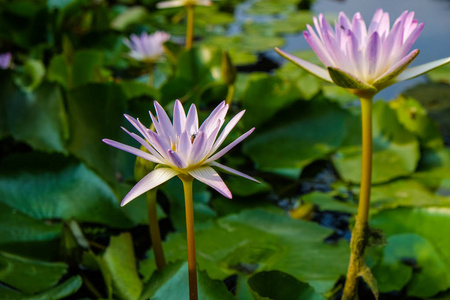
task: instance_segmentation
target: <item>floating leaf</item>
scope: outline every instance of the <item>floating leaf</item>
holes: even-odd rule
[[[81,163],[72,158],[67,158],[60,155],[50,155],[38,153],[29,153],[27,154],[13,155],[2,161],[0,169],[0,202],[5,204],[27,215],[37,219],[74,219],[80,222],[92,222],[104,224],[114,227],[123,227],[133,225],[124,215],[119,206],[119,201],[107,183],[91,170]]]
[[[318,98],[313,101],[300,101],[280,112],[270,121],[270,126],[260,127],[255,132],[244,145],[244,153],[248,155],[256,162],[259,169],[271,171],[284,168],[289,169],[301,169],[313,161],[324,157],[336,149],[342,142],[346,134],[349,116],[349,114],[334,103],[331,103],[322,98]],[[261,115],[266,112],[260,111]]]
[[[427,208],[401,208],[382,212],[371,219],[371,226],[382,229],[388,237],[388,240],[392,238],[395,244],[392,248],[386,249],[390,254],[388,263],[383,263],[395,267],[390,261],[397,261],[399,257],[404,257],[412,259],[412,263],[417,262],[418,271],[413,273],[411,280],[406,288],[409,296],[428,297],[433,295],[450,287],[450,253],[448,250],[450,246],[450,241],[446,230],[437,230],[440,228],[450,228],[450,208],[446,207],[431,207]],[[397,287],[401,285],[397,283]]]
[[[256,271],[278,270],[292,275],[298,280],[309,283],[320,293],[325,292],[331,288],[340,275],[345,274],[348,260],[348,245],[341,243],[334,245],[327,245],[323,241],[332,231],[313,223],[292,219],[286,215],[264,211],[259,209],[241,211],[241,213],[227,216],[208,226],[204,226],[196,232],[197,263],[201,270],[206,270],[213,279],[223,279],[231,275],[241,273],[250,274]],[[170,234],[163,246],[168,261],[185,260],[187,256],[185,233]],[[152,263],[153,259],[149,258],[141,264],[141,272],[147,279],[154,270]]]
[[[53,84],[43,84],[32,92],[24,92],[17,88],[10,80],[3,78],[1,88],[1,96],[0,105],[5,107],[6,115],[2,121],[3,134],[9,133],[16,139],[27,143],[36,149],[51,152],[66,152],[65,147],[66,141],[68,137],[68,127],[64,105],[61,93],[58,87]]]
[[[33,219],[0,202],[0,250],[30,257],[50,260],[55,259],[58,253],[59,238],[61,234],[61,224],[47,224],[41,221]]]
[[[379,101],[373,105],[373,158],[372,183],[378,183],[385,182],[398,177],[412,174],[416,168],[420,157],[419,146],[417,138],[403,127],[397,118],[396,112],[388,107],[385,102]],[[361,125],[360,116],[354,118],[353,124],[350,125],[352,129],[344,144],[332,158],[332,160],[343,179],[352,182],[359,183],[361,174]]]
[[[67,271],[68,266],[63,263],[52,263],[32,260],[4,252],[0,252],[0,281],[9,285],[27,294],[31,294],[43,291],[50,288],[56,284]]]
[[[102,258],[103,262],[101,265],[103,273],[107,273],[106,277],[110,277],[114,295],[120,299],[127,300],[134,300],[138,298],[142,291],[143,287],[138,275],[136,267],[136,259],[134,254],[132,238],[130,233],[122,233],[120,236],[111,237],[110,244],[106,250]]]
[[[173,299],[189,299],[188,270],[188,266],[187,262],[176,262],[178,263],[169,264],[163,271],[159,271],[154,274],[145,288],[140,298],[141,300],[150,299],[158,300]],[[197,271],[198,281],[198,300],[230,300],[235,298],[230,294],[223,283],[223,282],[209,278],[206,272]]]
[[[56,287],[46,291],[33,295],[25,295],[9,288],[0,285],[0,294],[3,300],[56,300],[63,299],[75,293],[80,288],[82,284],[82,280],[80,276],[73,276]]]
[[[267,272],[261,272],[255,274],[248,279],[248,284],[251,288],[255,296],[255,299],[264,299],[283,300],[288,299],[297,300],[325,300],[325,297],[315,292],[313,288],[307,284],[299,281],[294,277],[282,272],[276,271],[269,271]]]

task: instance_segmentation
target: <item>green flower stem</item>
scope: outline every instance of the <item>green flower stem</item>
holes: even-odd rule
[[[368,222],[370,202],[371,176],[372,170],[372,105],[373,99],[369,97],[367,98],[361,98],[362,124],[362,166],[359,205],[354,229],[353,230],[350,245],[351,252],[350,261],[343,293],[342,300],[353,300],[358,299],[357,290],[358,277],[365,266],[363,257],[365,248],[367,246],[369,234]]]
[[[235,84],[233,83],[234,84],[229,84],[228,86],[228,90],[226,98],[226,103],[229,105],[231,105],[235,94]]]
[[[162,246],[160,231],[157,214],[157,207],[156,203],[157,203],[156,199],[157,189],[152,189],[146,193],[147,198],[147,202],[148,216],[150,236],[156,265],[158,270],[162,270],[166,265],[166,263]]]
[[[179,177],[183,183],[185,199],[186,224],[187,234],[188,261],[189,279],[189,300],[197,300],[198,298],[197,278],[196,263],[195,243],[194,226],[193,198],[192,186],[193,184],[193,178],[188,175],[179,175]]]
[[[193,35],[194,27],[194,5],[188,4],[187,6],[186,4],[187,18],[187,24],[186,43],[186,47],[185,45],[186,50],[188,50],[192,48]]]

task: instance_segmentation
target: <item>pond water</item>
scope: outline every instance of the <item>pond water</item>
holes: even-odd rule
[[[412,64],[412,66],[421,64],[442,58],[450,56],[450,1],[444,0],[379,0],[375,1],[369,0],[316,0],[312,7],[313,12],[317,15],[320,13],[327,15],[337,15],[340,10],[344,12],[351,18],[355,12],[360,12],[368,24],[377,8],[381,8],[390,14],[391,20],[391,25],[404,10],[415,11],[415,18],[420,22],[424,22],[425,26],[420,36],[414,45],[412,49],[420,49],[420,54]],[[269,16],[251,16],[245,13],[246,9],[256,0],[248,0],[237,7],[235,15],[236,21],[230,28],[229,33],[235,33],[239,31],[242,23],[249,19],[260,22],[270,22],[273,18]],[[402,91],[418,83],[426,81],[426,76],[421,77],[394,85],[381,92],[377,96],[378,99],[382,98],[387,100],[393,98]],[[310,50],[309,46],[304,39],[302,33],[285,36],[286,42],[282,49],[289,52],[299,50]],[[271,59],[279,63],[284,63],[285,59],[281,58],[275,51],[271,51],[265,54]]]

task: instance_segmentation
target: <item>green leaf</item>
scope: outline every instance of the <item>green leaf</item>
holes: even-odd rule
[[[305,283],[299,281],[292,276],[279,271],[270,271],[266,272],[261,272],[255,274],[248,279],[248,284],[252,290],[256,299],[264,299],[283,300],[288,299],[297,300],[325,300],[326,298],[322,295],[316,293],[312,287]]]
[[[427,112],[419,102],[412,98],[399,97],[399,98],[393,101],[389,102],[390,107],[396,111],[399,122],[408,130],[416,135],[419,139],[423,147],[428,148],[439,148],[443,147],[443,142],[441,134],[437,125],[427,114]]]
[[[450,149],[442,148],[443,149],[430,150],[426,150],[422,153],[422,157],[417,172],[413,173],[413,177],[424,184],[428,187],[434,190],[438,189],[441,184],[443,180],[450,178]]]
[[[139,278],[136,267],[136,259],[134,253],[132,238],[130,233],[122,233],[120,236],[111,237],[110,243],[102,258],[103,262],[101,265],[103,273],[107,273],[111,280],[114,295],[116,295],[119,299],[130,300],[134,300],[138,298],[143,288],[142,283]]]
[[[33,219],[0,202],[0,250],[30,257],[44,259],[48,260],[55,259],[58,253],[59,238],[61,234],[61,224],[48,224],[38,220]]]
[[[1,162],[0,169],[0,202],[5,204],[27,215],[37,219],[63,219],[67,220],[73,218],[80,222],[91,222],[104,224],[114,227],[125,227],[133,225],[124,215],[119,206],[118,200],[109,186],[96,174],[81,163],[72,158],[67,158],[60,155],[50,155],[38,153],[12,155]]]
[[[416,168],[420,157],[419,146],[417,138],[403,127],[397,118],[396,112],[390,108],[384,101],[379,101],[373,104],[373,158],[372,183],[382,183],[401,176],[406,176],[412,174]],[[348,126],[352,129],[343,146],[332,156],[332,160],[337,170],[344,180],[356,183],[360,183],[361,169],[361,126],[360,116],[355,116],[353,123]]]
[[[196,240],[197,262],[200,270],[206,270],[213,279],[222,279],[234,274],[250,274],[256,271],[264,271],[277,270],[290,274],[298,280],[308,283],[315,288],[318,292],[323,293],[330,289],[341,274],[345,274],[348,260],[348,245],[341,243],[334,245],[325,244],[323,240],[333,232],[316,224],[292,219],[284,214],[273,213],[257,209],[243,211],[238,214],[229,215],[196,231]],[[187,260],[185,233],[176,233],[168,236],[166,241],[163,245],[167,261]],[[152,265],[152,257],[141,264],[140,269],[145,278],[149,278],[154,269]]]
[[[318,98],[313,101],[300,101],[280,112],[273,118],[270,121],[266,127],[260,127],[244,143],[243,151],[253,159],[260,170],[275,171],[279,169],[301,169],[310,163],[317,159],[323,158],[337,148],[342,142],[348,129],[348,120],[350,115],[336,104],[329,102],[322,98]],[[260,111],[259,114],[265,114],[265,111]]]
[[[163,271],[159,272],[159,271],[154,274],[145,288],[140,298],[141,300],[150,299],[156,300],[175,299],[189,299],[188,272],[188,266],[187,262],[178,262],[166,266]],[[235,298],[230,294],[223,283],[223,282],[209,278],[206,272],[197,271],[198,283],[198,300],[230,300]]]
[[[357,206],[353,204],[347,202],[339,201],[333,198],[332,194],[315,191],[314,192],[301,196],[301,200],[307,203],[312,203],[318,206],[320,210],[325,211],[335,211],[352,214],[356,214],[357,210]]]
[[[88,165],[96,170],[112,182],[116,181],[115,177],[115,173],[120,171],[117,166],[121,157],[126,156],[131,157],[131,155],[115,148],[108,146],[102,142],[102,138],[107,138],[120,141],[119,136],[120,126],[124,121],[123,113],[125,110],[125,105],[126,97],[119,86],[111,84],[91,84],[72,90],[68,95],[68,111],[71,137],[68,147],[70,151],[80,158]]]
[[[4,107],[6,114],[2,122],[3,131],[10,134],[16,139],[27,143],[37,150],[41,150],[49,152],[66,152],[65,147],[66,141],[68,137],[68,127],[64,105],[61,93],[58,87],[53,84],[43,84],[32,92],[24,92],[19,89],[8,79],[2,77],[0,105]]]
[[[25,295],[20,293],[16,291],[0,285],[0,294],[4,300],[56,300],[63,299],[75,293],[80,288],[82,284],[82,280],[80,276],[74,276],[54,288],[35,295]]]
[[[371,212],[375,213],[381,210],[399,207],[430,206],[435,206],[450,205],[450,199],[436,194],[419,182],[413,179],[399,179],[386,184],[373,186],[371,190]]]
[[[401,208],[382,212],[371,219],[371,226],[382,229],[385,233],[395,244],[391,247],[385,249],[385,256],[388,252],[387,262],[381,262],[381,267],[389,266],[387,267],[395,268],[394,262],[405,257],[414,259],[417,263],[416,267],[417,271],[413,273],[412,277],[407,286],[407,291],[408,295],[420,297],[428,297],[433,295],[450,287],[450,253],[448,250],[450,246],[450,241],[446,230],[439,230],[439,228],[450,228],[450,208],[446,207],[430,207],[428,208]],[[396,286],[401,286],[398,282]]]
[[[0,252],[0,281],[9,285],[27,294],[31,294],[43,291],[54,286],[67,271],[68,266],[63,263],[52,263],[32,260],[4,252]]]
[[[260,125],[262,123],[266,122],[280,110],[287,107],[300,97],[300,95],[298,91],[292,83],[277,76],[263,75],[257,74],[251,77],[242,97],[242,101],[243,105],[246,109],[246,113],[243,120],[247,128],[249,128]]]
[[[115,30],[122,31],[123,31],[129,26],[133,24],[142,22],[143,19],[148,16],[148,13],[145,7],[141,6],[133,6],[131,7],[130,7],[124,12],[120,14],[111,21],[111,28]]]

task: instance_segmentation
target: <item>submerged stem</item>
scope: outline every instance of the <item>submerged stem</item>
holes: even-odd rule
[[[156,265],[158,270],[162,270],[166,265],[166,263],[162,246],[161,238],[158,220],[157,215],[157,210],[156,199],[157,189],[152,189],[146,193],[147,199],[148,218],[150,235]]]
[[[186,43],[185,48],[188,50],[192,48],[193,35],[194,27],[194,5],[188,4],[187,6],[186,4],[187,16],[187,24]]]
[[[372,98],[361,98],[362,124],[362,166],[361,177],[360,194],[358,210],[350,244],[351,253],[346,282],[345,283],[342,300],[353,300],[358,299],[357,290],[358,277],[364,265],[364,259],[363,261],[364,251],[368,242],[369,233],[368,222],[370,202],[371,177],[372,169]]]
[[[193,178],[190,176],[179,176],[182,181],[184,189],[185,203],[186,220],[187,240],[188,256],[189,284],[189,300],[197,300],[198,298],[197,282],[196,261],[195,245],[194,224],[193,199],[192,184],[193,186]]]

